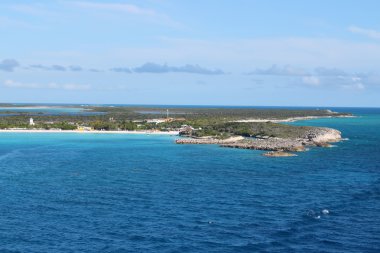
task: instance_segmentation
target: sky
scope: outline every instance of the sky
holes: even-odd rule
[[[153,104],[208,105],[289,106],[319,106],[380,107],[380,0],[336,0],[286,0],[238,0],[230,1],[208,0],[142,0],[136,1],[108,0],[48,0],[44,1],[22,0],[1,0],[0,5],[0,103],[65,103],[88,104]]]

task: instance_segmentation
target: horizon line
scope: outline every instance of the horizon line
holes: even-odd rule
[[[68,105],[91,106],[145,106],[143,107],[150,106],[157,106],[161,107],[166,106],[168,107],[173,106],[181,106],[192,107],[190,106],[199,107],[256,107],[272,107],[281,108],[279,107],[286,108],[330,108],[328,107],[337,108],[363,108],[380,109],[380,106],[339,106],[329,105],[331,106],[323,105],[318,106],[314,105],[233,105],[223,104],[225,105],[219,104],[135,104],[131,103],[131,104],[125,103],[127,104],[117,103],[64,103],[60,102],[56,103],[42,102],[0,102],[0,105],[6,104],[23,105]]]

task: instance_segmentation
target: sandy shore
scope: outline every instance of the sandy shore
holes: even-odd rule
[[[343,115],[341,116],[311,116],[299,117],[295,117],[283,119],[251,119],[237,120],[232,122],[270,122],[277,123],[292,122],[306,120],[318,119],[327,118],[352,118],[356,116],[347,115]]]
[[[180,133],[177,131],[170,131],[166,132],[160,131],[101,131],[95,130],[91,131],[71,130],[49,130],[29,129],[2,129],[1,128],[0,133],[69,133],[90,134],[136,134],[157,135],[177,135]]]

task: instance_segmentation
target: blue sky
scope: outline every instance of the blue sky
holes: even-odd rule
[[[301,0],[271,1],[240,0],[232,1],[180,1],[157,0],[135,1],[122,1],[58,0],[40,1],[2,0],[0,6],[0,102],[164,104],[243,105],[313,106],[380,106],[380,2],[367,0],[361,1],[305,1]]]

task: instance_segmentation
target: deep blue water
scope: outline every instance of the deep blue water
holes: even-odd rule
[[[220,148],[214,145],[177,145],[173,143],[175,137],[165,136],[86,134],[42,134],[0,133],[0,252],[380,252],[380,109],[351,109],[361,117],[354,118],[324,119],[298,122],[293,124],[327,126],[341,130],[348,140],[337,144],[335,148],[315,148],[296,157],[282,158],[268,158],[261,156],[261,151]],[[323,209],[329,210],[329,214],[322,214]]]

